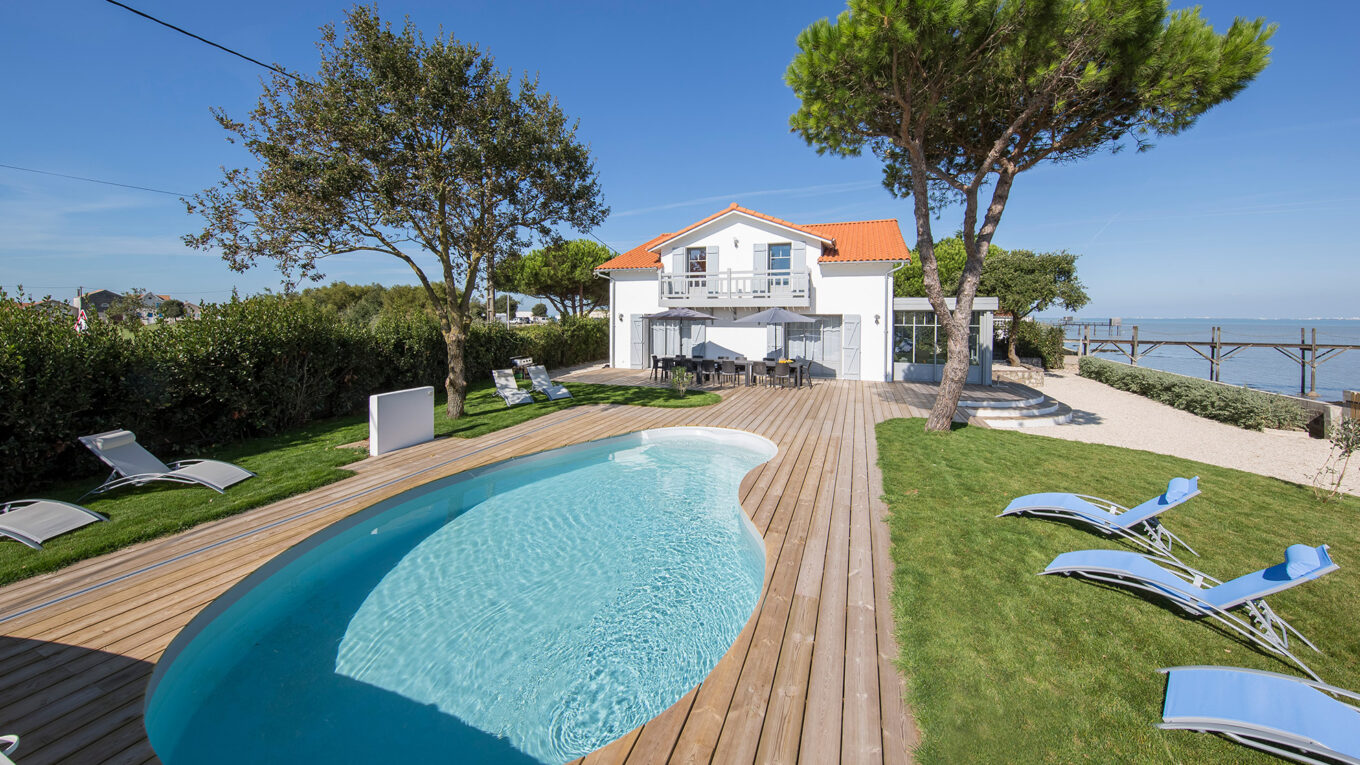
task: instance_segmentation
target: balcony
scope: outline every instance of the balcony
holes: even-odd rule
[[[700,306],[721,307],[783,306],[806,307],[810,305],[810,276],[807,270],[774,270],[770,271],[725,271],[712,273],[658,274],[659,304],[664,307],[696,307]]]

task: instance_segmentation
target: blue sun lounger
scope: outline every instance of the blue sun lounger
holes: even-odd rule
[[[1284,562],[1222,583],[1171,558],[1159,558],[1125,551],[1088,550],[1065,553],[1056,557],[1041,574],[1077,575],[1091,580],[1129,587],[1166,598],[1193,616],[1210,616],[1265,649],[1288,658],[1315,679],[1321,679],[1289,650],[1289,634],[1294,635],[1315,651],[1320,650],[1275,613],[1264,601],[1265,597],[1320,577],[1339,568],[1330,558],[1327,546],[1311,547],[1297,543],[1286,549]],[[1241,606],[1248,619],[1229,612]]]
[[[1211,666],[1187,666],[1159,670],[1168,675],[1161,729],[1218,733],[1237,743],[1286,758],[1309,763],[1338,762],[1360,765],[1360,709],[1335,697],[1360,700],[1360,695],[1320,682],[1310,682],[1296,677],[1257,670]]]
[[[1197,553],[1160,523],[1158,516],[1198,495],[1198,476],[1190,479],[1172,478],[1168,483],[1166,492],[1132,508],[1126,508],[1110,501],[1090,496],[1067,493],[1038,493],[1015,498],[998,517],[1024,514],[1079,521],[1087,524],[1108,535],[1120,536],[1153,554],[1175,558],[1171,543],[1178,543],[1193,554]]]

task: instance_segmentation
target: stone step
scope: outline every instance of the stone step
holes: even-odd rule
[[[985,419],[1000,418],[1015,418],[1036,417],[1049,414],[1057,410],[1061,404],[1055,400],[1041,396],[1036,400],[1003,405],[991,404],[984,406],[967,406],[960,402],[960,407],[967,409],[970,415]]]
[[[1024,429],[1060,425],[1070,423],[1073,418],[1073,413],[1070,407],[1059,402],[1051,402],[1057,405],[1046,409],[1045,413],[1023,416],[981,418],[988,427],[995,429]]]

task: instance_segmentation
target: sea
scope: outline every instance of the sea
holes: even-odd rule
[[[1120,325],[1091,327],[1088,331],[1091,339],[1106,338],[1131,339],[1133,326],[1138,326],[1140,347],[1146,342],[1160,339],[1210,341],[1213,327],[1220,327],[1224,352],[1230,351],[1233,342],[1264,342],[1299,343],[1301,328],[1309,343],[1315,329],[1318,344],[1330,343],[1360,345],[1360,318],[1330,319],[1156,318],[1120,317]],[[1298,396],[1300,392],[1300,365],[1273,348],[1246,348],[1221,363],[1221,382]],[[1335,353],[1317,366],[1316,391],[1320,400],[1340,402],[1343,390],[1360,390],[1360,352],[1360,348]],[[1208,379],[1210,363],[1188,347],[1163,346],[1141,356],[1139,366]],[[1071,325],[1066,329],[1067,347],[1074,350],[1081,335],[1080,326]],[[1127,362],[1127,358],[1117,352],[1101,352],[1100,357]],[[1108,322],[1106,318],[1090,319],[1077,316],[1073,321]],[[1059,317],[1040,317],[1046,323],[1056,323]]]

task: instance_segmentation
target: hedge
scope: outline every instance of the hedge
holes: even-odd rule
[[[1260,430],[1266,427],[1287,429],[1300,428],[1308,421],[1308,415],[1303,408],[1282,397],[1248,389],[1132,366],[1086,355],[1079,360],[1079,375],[1118,389],[1141,395],[1199,416],[1249,429]]]
[[[29,491],[53,480],[96,474],[106,469],[75,440],[78,436],[119,428],[134,430],[140,442],[166,461],[244,438],[276,434],[318,419],[361,411],[369,394],[429,384],[442,391],[448,353],[436,321],[423,314],[383,317],[370,326],[336,321],[332,314],[308,301],[265,295],[204,308],[203,317],[133,333],[121,332],[117,325],[95,321],[85,333],[75,333],[69,321],[9,299],[0,299],[0,452],[0,497]],[[583,319],[517,330],[494,324],[473,324],[465,350],[469,382],[489,378],[492,368],[508,366],[511,356],[529,356],[552,367],[605,357],[608,328],[604,321]]]

